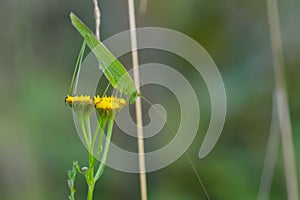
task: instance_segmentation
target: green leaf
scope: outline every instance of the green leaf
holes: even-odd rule
[[[136,89],[134,83],[132,79],[127,72],[125,68],[113,55],[105,46],[102,42],[99,41],[93,33],[75,14],[71,13],[70,16],[72,24],[85,40],[90,49],[91,49],[97,58],[100,64],[103,69],[105,75],[110,82],[113,87],[123,93],[127,95],[136,95]]]

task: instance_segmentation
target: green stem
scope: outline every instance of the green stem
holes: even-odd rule
[[[75,200],[75,193],[72,189],[71,192],[70,200]]]
[[[87,200],[92,200],[93,198],[94,184],[93,185],[89,185],[88,192]]]
[[[94,152],[95,145],[98,135],[100,128],[101,128],[102,118],[99,117],[98,120],[97,126],[93,136],[92,144],[93,152]]]
[[[102,159],[95,176],[95,181],[97,181],[101,176],[104,170],[106,161],[107,159],[108,152],[111,138],[113,126],[114,121],[114,117],[111,117],[113,118],[109,119],[108,124],[107,135],[106,139],[105,146]]]
[[[92,151],[92,145],[91,147],[92,139],[91,131],[90,122],[90,117],[88,116],[89,117],[84,117],[86,128],[87,126],[87,135],[89,143],[88,147],[89,151]]]
[[[91,165],[86,175],[86,181],[88,185],[88,189],[87,200],[92,200],[93,198],[93,193],[95,185],[94,172],[94,165],[92,160],[92,164],[90,161],[90,165]]]
[[[95,159],[93,155],[93,147],[92,145],[90,121],[89,117],[85,117],[84,119],[87,130],[87,138],[89,139],[88,142],[89,142],[88,144],[89,162],[89,166],[88,170],[85,175],[87,184],[88,185],[88,189],[87,200],[92,200],[93,196],[93,194],[95,183],[94,175]]]
[[[106,126],[107,120],[108,119],[102,119],[100,125],[101,130],[100,128],[100,130],[101,132],[98,143],[98,148],[96,152],[96,156],[98,159],[98,157],[102,150],[102,143],[103,139]]]
[[[86,145],[89,146],[89,140],[88,140],[86,131],[85,126],[83,115],[83,114],[79,112],[78,115],[78,119],[79,117],[80,124],[82,131],[82,132]]]

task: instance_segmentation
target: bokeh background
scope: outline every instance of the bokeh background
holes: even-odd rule
[[[0,163],[0,199],[5,200],[29,199],[38,200],[67,199],[68,192],[66,171],[71,168],[72,160],[78,160],[83,166],[87,160],[87,153],[76,132],[71,111],[63,102],[68,90],[75,62],[82,40],[70,23],[69,14],[72,10],[91,27],[94,27],[93,10],[92,1],[76,0],[59,1],[29,0],[25,1],[11,0],[1,0],[0,5]],[[251,200],[257,197],[271,120],[273,80],[272,59],[265,1],[257,0],[250,1],[244,0],[212,1],[206,0],[150,0],[146,15],[137,14],[137,27],[153,26],[169,28],[182,32],[200,43],[209,53],[219,68],[224,80],[228,99],[228,109],[226,123],[221,137],[215,149],[204,159],[198,159],[197,155],[210,118],[210,108],[209,95],[201,77],[194,75],[192,67],[183,61],[167,53],[152,51],[141,51],[140,63],[159,62],[173,67],[185,75],[193,85],[200,101],[201,117],[199,133],[188,152],[209,194],[212,199]],[[299,58],[300,46],[300,2],[295,0],[279,1],[279,6],[288,91],[298,173],[300,164],[300,78]],[[148,191],[150,200],[184,200],[205,199],[204,193],[194,171],[184,155],[179,160],[166,168],[148,174]],[[113,200],[126,199],[130,200],[139,199],[139,175],[124,173],[107,168],[96,187],[95,198]],[[127,0],[99,0],[102,13],[101,32],[102,40],[129,28]],[[282,159],[281,147],[279,147],[270,199],[278,200],[287,199]],[[156,103],[160,102],[168,106],[168,111],[175,113],[178,108],[171,93],[161,88],[146,86],[144,90],[146,96]],[[86,187],[83,179],[79,177],[76,194],[78,199],[85,199]],[[131,67],[130,55],[121,58],[126,67]],[[168,120],[175,125],[180,119],[174,114]],[[114,139],[122,133],[115,126]],[[133,139],[130,143],[132,150],[137,149]],[[149,120],[145,103],[145,123]],[[146,142],[146,150],[152,149]]]

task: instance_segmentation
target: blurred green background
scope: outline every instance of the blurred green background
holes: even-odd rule
[[[25,199],[38,200],[67,199],[68,192],[66,171],[71,168],[72,160],[77,159],[83,166],[87,160],[87,153],[76,132],[71,111],[63,102],[68,90],[77,54],[80,48],[82,40],[70,23],[69,14],[72,10],[91,27],[94,27],[93,10],[92,1],[78,0],[74,1],[1,0],[0,5],[0,111],[0,199],[5,200]],[[200,100],[201,118],[199,133],[188,152],[193,161],[208,192],[212,199],[251,200],[257,197],[271,119],[273,81],[272,60],[265,1],[257,0],[250,1],[244,0],[212,1],[206,0],[150,0],[146,15],[137,14],[137,27],[153,26],[169,28],[179,31],[193,38],[203,46],[215,61],[224,79],[228,100],[228,109],[226,122],[221,138],[210,155],[202,160],[196,158],[210,118],[210,109],[209,96],[204,83],[200,76],[195,76],[191,67],[169,55],[156,52],[141,52],[141,63],[159,61],[174,67],[185,75],[193,85]],[[300,166],[300,78],[300,60],[299,56],[300,48],[300,2],[295,0],[279,1],[279,7],[287,77],[287,82],[296,156],[297,166]],[[150,200],[184,200],[205,199],[205,195],[189,162],[183,155],[179,160],[166,168],[148,174],[148,191]],[[103,176],[96,186],[95,199],[106,199],[113,200],[126,199],[130,200],[139,199],[139,175],[125,173],[106,168]],[[101,31],[102,40],[129,28],[127,0],[99,0],[102,12]],[[281,149],[279,149],[270,199],[286,199],[286,192]],[[167,92],[156,93],[154,88],[145,88],[145,96],[163,104],[168,104],[174,96]],[[86,191],[84,180],[79,178],[76,193],[78,199],[84,199]],[[125,56],[121,59],[128,69],[131,65],[130,56]],[[121,134],[116,126],[114,136]],[[147,122],[147,106],[145,106],[145,122]],[[167,119],[175,124],[177,119]]]

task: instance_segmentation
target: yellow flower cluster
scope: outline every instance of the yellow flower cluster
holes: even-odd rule
[[[110,110],[117,110],[121,108],[126,105],[126,101],[124,99],[115,97],[109,97],[105,96],[101,98],[98,94],[97,96],[94,97],[94,103],[97,109]]]
[[[125,99],[121,98],[113,97],[106,97],[108,96],[101,97],[98,95],[94,97],[94,103],[96,108],[102,116],[110,116],[115,113],[122,109],[126,104],[126,103]]]
[[[65,102],[77,112],[84,112],[82,113],[88,115],[90,114],[92,110],[94,105],[92,99],[91,100],[90,96],[85,95],[77,96],[73,96],[67,95],[66,99],[65,97]]]
[[[93,103],[92,98],[91,100],[90,96],[85,95],[84,97],[84,95],[78,96],[73,96],[67,95],[66,99],[65,97],[65,102],[69,104],[71,106],[73,105],[71,104],[78,103]]]
[[[65,102],[71,107],[75,109],[75,111],[82,111],[85,113],[90,114],[91,110],[94,105],[96,109],[102,116],[107,116],[109,117],[120,110],[126,105],[126,101],[122,98],[112,97],[107,96],[101,97],[98,95],[91,99],[91,97],[86,95],[77,96],[73,96],[67,95],[66,99],[65,97]]]

